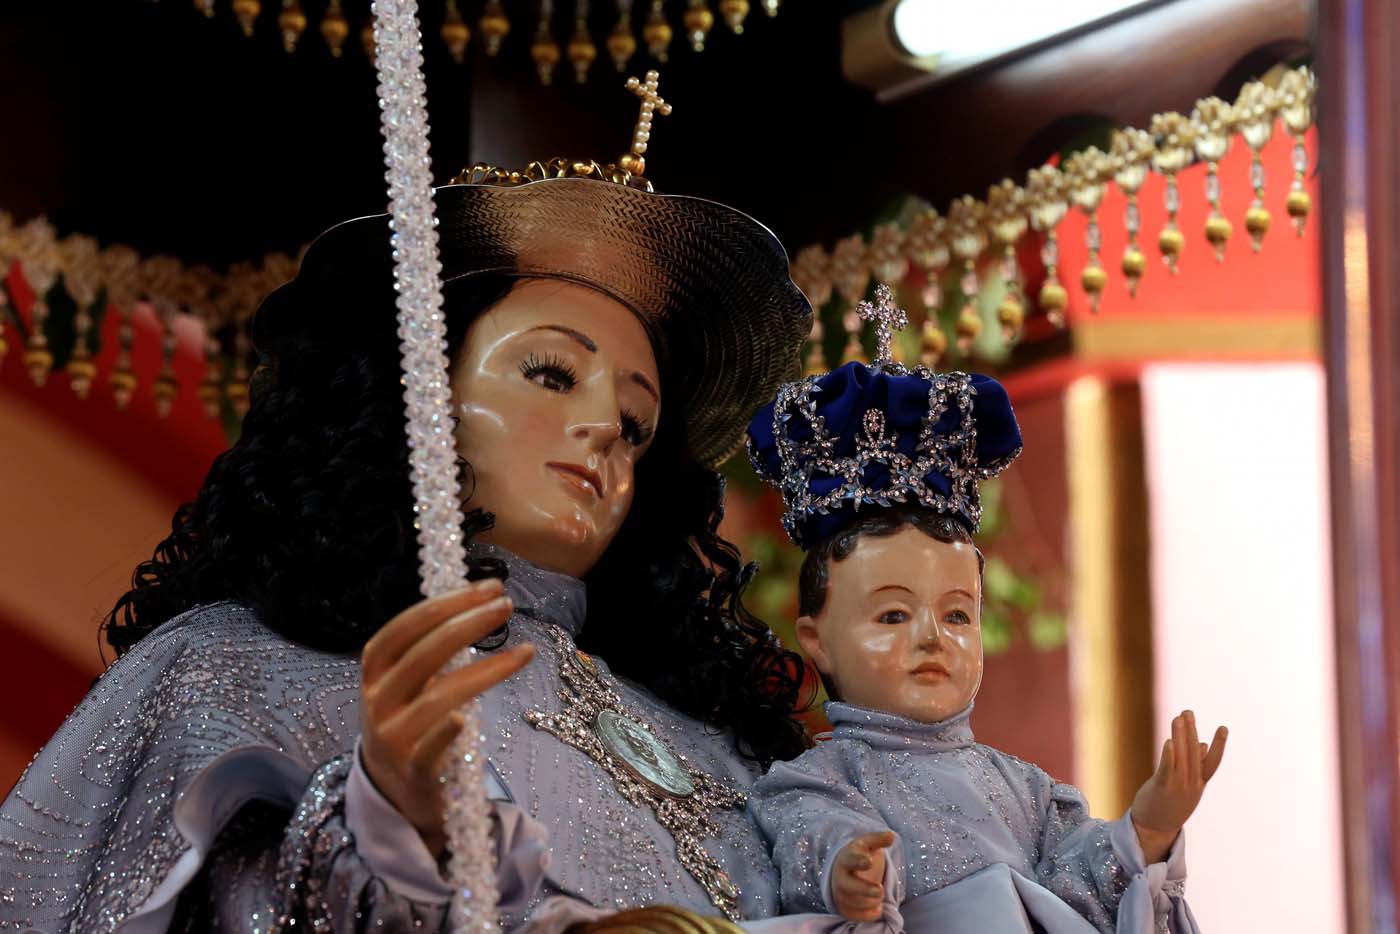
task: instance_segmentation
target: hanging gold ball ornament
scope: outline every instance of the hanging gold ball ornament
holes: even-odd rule
[[[90,356],[79,354],[75,352],[66,365],[65,370],[70,379],[70,386],[79,399],[87,399],[97,371],[96,367]]]
[[[778,14],[780,6],[780,0],[763,0],[763,8],[767,16],[774,17]]]
[[[157,377],[152,386],[152,394],[154,398],[157,415],[162,418],[168,417],[172,412],[175,399],[178,393],[178,382],[166,372]]]
[[[934,320],[930,318],[925,320],[922,327],[920,343],[921,355],[921,362],[930,368],[936,367],[946,353],[949,343],[947,335],[937,326]]]
[[[1136,287],[1146,269],[1146,257],[1136,245],[1131,245],[1125,251],[1122,258],[1121,268],[1127,282],[1130,294],[1135,296]]]
[[[232,9],[236,19],[245,37],[252,37],[254,30],[254,25],[261,11],[261,5],[260,0],[233,0]]]
[[[1084,267],[1081,273],[1081,285],[1090,298],[1091,307],[1097,311],[1100,296],[1107,283],[1107,272],[1101,265],[1093,265]]]
[[[283,8],[278,16],[278,25],[283,42],[284,51],[290,54],[294,52],[300,39],[306,28],[308,21],[305,13],[297,0],[284,0]]]
[[[576,24],[575,30],[568,42],[567,55],[574,69],[576,82],[581,84],[587,81],[589,71],[598,54],[598,49],[588,29],[586,21],[580,19]]]
[[[1269,211],[1261,205],[1254,205],[1247,210],[1245,220],[1246,231],[1250,234],[1253,247],[1256,253],[1261,250],[1263,238],[1270,228],[1271,222],[1271,216]]]
[[[1177,273],[1177,262],[1185,243],[1184,237],[1180,230],[1174,226],[1165,228],[1159,233],[1158,246],[1165,262],[1173,273]]]
[[[510,31],[511,25],[505,10],[500,0],[488,0],[478,24],[485,43],[487,56],[495,56],[499,51],[504,39]]]
[[[54,360],[52,352],[48,349],[47,342],[39,343],[32,341],[26,349],[22,357],[23,363],[33,384],[41,388],[46,384],[48,377],[51,372]]]
[[[1046,313],[1047,318],[1057,328],[1062,329],[1065,325],[1065,310],[1068,304],[1068,294],[1063,285],[1056,280],[1047,279],[1040,290],[1038,297],[1038,304]]]
[[[561,58],[561,49],[548,27],[547,23],[542,21],[531,44],[530,53],[537,70],[538,77],[542,85],[548,86],[552,84],[554,71]]]
[[[1229,220],[1222,215],[1217,214],[1208,218],[1205,227],[1205,236],[1214,248],[1217,261],[1224,261],[1225,248],[1233,232],[1233,226]]]
[[[606,41],[606,47],[609,55],[619,73],[624,72],[637,49],[637,41],[633,32],[629,17],[623,16],[615,24]]]
[[[193,5],[198,10],[207,18],[213,18],[215,15],[215,0],[194,0]]]
[[[1286,202],[1287,212],[1294,221],[1297,235],[1301,237],[1304,232],[1307,218],[1311,209],[1311,198],[1307,191],[1300,188],[1296,188],[1289,191]]]
[[[340,58],[343,52],[343,45],[349,33],[349,26],[340,5],[339,0],[333,0],[327,9],[319,25],[319,30],[333,57]]]
[[[743,24],[750,10],[749,0],[720,0],[719,8],[721,15],[729,29],[736,35],[743,33]]]
[[[249,405],[249,392],[247,382],[236,377],[224,386],[225,396],[229,401],[236,415],[240,418],[248,413]]]
[[[652,8],[644,25],[642,34],[648,50],[648,54],[659,62],[665,64],[668,60],[668,50],[673,37],[673,30],[664,13],[659,3]]]
[[[455,64],[463,64],[467,47],[471,36],[470,28],[461,14],[456,0],[447,0],[443,21],[439,34]]]
[[[997,310],[997,318],[1001,325],[1004,338],[1009,342],[1014,342],[1018,340],[1021,334],[1025,318],[1025,311],[1022,303],[1013,296],[1008,295],[1000,304]]]
[[[125,363],[119,362],[108,378],[108,383],[111,390],[116,408],[120,411],[125,411],[132,400],[137,384],[137,379],[128,359]]]
[[[961,310],[956,321],[955,328],[959,350],[965,357],[971,353],[973,343],[980,335],[983,329],[983,324],[979,311],[969,302]]]
[[[199,405],[203,407],[205,416],[216,420],[218,416],[218,403],[220,399],[221,388],[217,373],[211,372],[203,378],[195,392],[199,399]]]
[[[706,38],[714,23],[714,16],[705,0],[692,0],[684,14],[683,22],[688,38],[694,51],[699,53],[704,50]]]

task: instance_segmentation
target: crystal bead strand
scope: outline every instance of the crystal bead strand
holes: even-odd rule
[[[416,0],[375,0],[373,9],[379,101],[384,136],[396,291],[407,415],[407,434],[419,540],[420,574],[424,596],[440,594],[460,586],[465,578],[465,549],[461,533],[463,519],[453,436],[436,226],[432,196],[425,86]],[[450,915],[451,929],[475,933],[497,931],[495,869],[482,781],[481,733],[474,704],[463,710],[466,722],[452,748],[452,767],[447,788],[446,826],[451,853],[450,874],[454,889]],[[466,651],[453,661],[454,666],[471,661]]]

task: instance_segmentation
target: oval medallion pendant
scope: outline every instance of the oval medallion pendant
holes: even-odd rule
[[[576,648],[567,634],[557,627],[547,627],[559,657],[560,711],[524,710],[525,721],[585,754],[611,779],[618,794],[629,803],[649,807],[658,823],[674,838],[679,863],[694,878],[725,917],[736,924],[742,918],[738,903],[740,893],[713,854],[704,849],[703,840],[721,835],[720,813],[744,809],[745,796],[728,782],[700,770],[661,741],[644,722],[628,714],[624,700],[591,657]]]
[[[654,789],[672,797],[685,798],[695,793],[695,785],[688,772],[669,749],[660,742],[640,723],[613,710],[600,710],[592,723],[595,732],[611,754],[621,761],[634,776]]]

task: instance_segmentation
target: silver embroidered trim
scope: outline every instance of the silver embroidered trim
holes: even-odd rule
[[[330,934],[334,929],[334,915],[327,903],[326,874],[316,872],[317,862],[330,863],[330,854],[353,845],[348,831],[342,826],[328,826],[338,811],[343,811],[345,784],[353,762],[351,753],[331,758],[314,773],[284,833],[276,873],[276,887],[283,899],[276,927],[280,930],[292,928],[300,920],[303,927],[318,934]]]
[[[604,681],[597,667],[587,655],[576,649],[561,629],[549,625],[548,632],[560,653],[561,699],[567,712],[553,713],[531,710],[523,714],[528,723],[588,755],[612,778],[618,791],[631,804],[648,806],[675,841],[679,861],[699,883],[717,909],[733,922],[743,920],[738,908],[739,891],[717,860],[704,849],[703,841],[721,834],[712,812],[742,808],[747,800],[742,792],[691,765],[686,757],[669,749],[644,722],[627,708],[618,692]],[[659,786],[640,777],[628,763],[615,754],[593,726],[601,714],[608,710],[647,730],[652,741],[677,761],[695,790],[684,796],[665,793]]]

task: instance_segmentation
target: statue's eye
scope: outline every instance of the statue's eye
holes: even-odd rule
[[[552,391],[562,393],[572,390],[577,383],[577,375],[575,370],[567,360],[555,355],[538,356],[531,353],[520,365],[521,372],[526,379]]]

